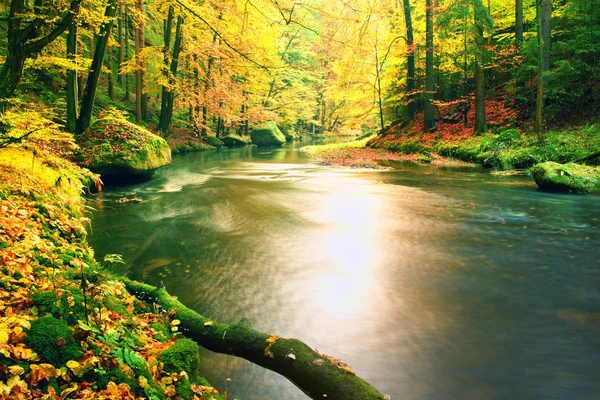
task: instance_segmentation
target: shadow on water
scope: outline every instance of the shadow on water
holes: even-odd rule
[[[539,194],[529,177],[497,177],[476,169],[465,171],[404,165],[395,171],[351,170],[311,165],[297,145],[281,149],[247,148],[190,154],[178,157],[151,182],[110,190],[90,200],[94,233],[90,240],[100,258],[107,253],[121,253],[128,263],[127,272],[135,279],[156,283],[162,280],[171,293],[199,312],[226,323],[248,318],[258,329],[300,339],[324,353],[335,355],[352,366],[353,370],[393,398],[413,399],[596,398],[600,395],[600,277],[598,269],[600,254],[600,197]],[[304,395],[285,379],[243,360],[203,351],[203,374],[223,390],[226,377],[230,377],[229,397],[241,399],[305,399]],[[139,204],[119,204],[115,200],[126,193],[145,200]]]

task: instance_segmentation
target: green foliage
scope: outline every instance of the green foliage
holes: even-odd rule
[[[82,353],[81,349],[78,344],[74,342],[71,330],[65,321],[57,319],[51,316],[45,316],[32,321],[31,328],[26,331],[27,335],[24,342],[39,355],[46,362],[56,366],[64,365],[67,361],[78,359]]]
[[[79,320],[85,319],[84,297],[81,290],[69,287],[59,291],[61,296],[59,297],[52,291],[34,293],[31,297],[33,305],[37,307],[39,311],[39,315],[49,314],[56,318],[63,318],[69,325],[73,325]]]

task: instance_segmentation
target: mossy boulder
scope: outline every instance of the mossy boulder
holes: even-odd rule
[[[135,181],[149,179],[155,170],[171,163],[171,151],[165,140],[143,128],[121,119],[106,118],[96,121],[91,127],[78,137],[78,141],[81,148],[81,165],[101,175],[102,179],[106,181]]]
[[[260,147],[263,146],[280,146],[286,143],[286,138],[274,121],[270,121],[261,125],[254,127],[250,134],[252,141],[252,143]]]
[[[168,372],[179,373],[186,370],[192,381],[198,379],[200,362],[199,357],[199,347],[197,343],[191,339],[183,338],[175,341],[173,345],[161,353],[160,357],[164,364],[164,370]]]
[[[562,192],[583,194],[594,193],[600,193],[600,167],[594,167],[570,163],[565,165],[554,162],[546,162],[535,165],[531,171],[533,177],[536,183],[541,190],[556,192]]]
[[[74,342],[71,330],[65,321],[49,316],[45,316],[31,321],[31,326],[26,332],[25,343],[42,358],[43,361],[58,367],[63,365],[70,360],[77,360],[82,354],[79,344]]]
[[[222,141],[226,147],[240,147],[245,146],[251,143],[247,138],[244,138],[236,134],[230,134],[221,138]]]
[[[224,146],[225,145],[223,141],[216,137],[212,136],[208,136],[204,138],[204,141],[211,146],[218,148],[220,148]]]

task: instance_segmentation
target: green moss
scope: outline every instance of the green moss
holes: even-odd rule
[[[277,125],[274,121],[269,121],[261,125],[254,127],[250,134],[252,141],[252,143],[258,146],[280,146],[286,143],[286,138],[280,130]]]
[[[161,353],[160,356],[164,364],[164,370],[170,372],[178,373],[185,370],[193,381],[198,378],[199,363],[199,347],[197,343],[192,340],[186,338],[175,340],[174,345]]]
[[[226,147],[238,147],[245,146],[251,143],[248,139],[235,134],[230,134],[228,135],[221,138],[221,139]]]
[[[218,138],[217,138],[213,136],[208,136],[204,138],[204,141],[208,144],[214,147],[220,148],[224,146],[224,142]]]
[[[26,331],[27,335],[24,342],[39,355],[44,361],[56,366],[61,366],[71,359],[76,360],[81,356],[82,352],[78,344],[73,342],[72,332],[66,322],[55,318],[51,316],[47,316],[31,321],[31,328]]]
[[[171,335],[170,334],[168,327],[164,324],[156,322],[150,325],[152,329],[153,329],[158,332],[157,333],[153,335],[154,339],[164,342],[168,341]]]
[[[567,164],[563,165],[555,162],[546,162],[537,165],[531,169],[533,178],[540,189],[548,191],[584,194],[600,192],[600,167],[594,167],[575,164]]]

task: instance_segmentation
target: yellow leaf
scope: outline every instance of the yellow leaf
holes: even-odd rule
[[[148,384],[148,379],[143,376],[139,376],[138,382],[139,382],[140,387],[145,388]]]
[[[203,326],[208,327],[213,325],[213,321],[208,321],[203,324],[205,325]]]
[[[272,351],[271,350],[274,345],[276,342],[280,337],[276,335],[271,335],[266,341],[268,344],[264,352],[264,355],[271,358],[274,358],[274,355]]]
[[[0,331],[0,344],[7,344],[9,336],[7,331],[3,329],[3,330]]]
[[[70,387],[67,388],[62,391],[61,392],[60,394],[62,398],[64,398],[68,396],[70,394],[78,390],[78,384],[73,382]]]
[[[12,366],[9,366],[8,369],[12,376],[13,375],[20,375],[24,373],[24,369],[20,366],[16,365]]]
[[[181,321],[176,319],[175,319],[171,321],[171,325],[174,326],[180,325]]]

